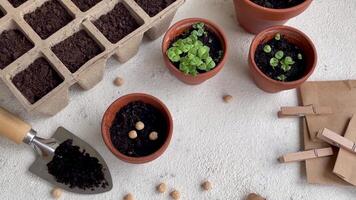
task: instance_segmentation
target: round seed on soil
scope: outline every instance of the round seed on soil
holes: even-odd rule
[[[212,189],[212,185],[211,182],[207,181],[206,181],[204,182],[203,182],[201,186],[203,190],[208,191]]]
[[[114,84],[119,87],[123,85],[124,83],[124,79],[120,77],[118,77],[114,80]]]
[[[53,198],[58,199],[60,198],[62,194],[62,190],[59,188],[54,188],[51,192]]]
[[[154,141],[158,139],[158,133],[154,131],[149,134],[149,139],[152,141]]]
[[[175,190],[171,192],[170,195],[172,198],[172,199],[176,200],[180,199],[180,192],[176,190]]]
[[[135,124],[135,128],[138,130],[143,130],[145,126],[143,122],[141,121],[140,121]]]
[[[134,200],[134,196],[130,193],[126,195],[125,195],[123,200]]]
[[[225,95],[223,98],[224,102],[226,103],[230,103],[233,99],[234,98],[230,95]]]
[[[138,136],[136,131],[134,130],[133,130],[129,132],[128,135],[130,139],[136,139],[137,137]]]
[[[167,185],[165,183],[161,183],[156,187],[158,188],[156,188],[159,193],[165,193],[167,189]]]

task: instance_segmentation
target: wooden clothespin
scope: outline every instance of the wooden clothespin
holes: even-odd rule
[[[326,157],[334,155],[333,149],[330,147],[328,148],[316,149],[305,151],[293,153],[291,153],[281,156],[278,160],[282,163],[298,162],[308,160],[317,158]]]
[[[286,107],[281,107],[281,109],[278,113],[278,117],[280,118],[287,117],[299,117],[311,115],[322,115],[333,114],[331,107],[316,106],[312,105],[307,105],[309,106],[304,106]]]
[[[319,131],[317,137],[322,140],[330,144],[349,151],[353,153],[356,153],[356,143],[328,129],[324,128],[323,130]]]

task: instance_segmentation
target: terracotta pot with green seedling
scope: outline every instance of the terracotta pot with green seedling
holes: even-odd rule
[[[178,22],[169,29],[164,38],[162,46],[162,51],[165,63],[170,72],[183,82],[192,85],[199,84],[215,76],[223,67],[227,58],[227,44],[225,35],[220,28],[209,20],[197,18],[190,18]]]
[[[302,32],[294,28],[286,26],[274,26],[263,31],[256,36],[252,43],[250,48],[249,59],[250,70],[253,78],[257,86],[267,92],[273,93],[298,87],[310,77],[316,67],[317,59],[317,52],[311,40]]]

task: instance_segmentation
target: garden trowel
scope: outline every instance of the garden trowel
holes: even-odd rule
[[[36,136],[36,133],[29,124],[18,118],[7,111],[0,107],[0,135],[8,138],[18,144],[24,143],[30,145],[38,153],[35,162],[30,167],[29,171],[58,187],[71,192],[85,194],[96,194],[106,192],[112,190],[112,180],[110,172],[104,160],[97,151],[90,146],[90,145],[79,138],[62,127],[59,127],[51,139],[44,139]],[[105,188],[101,187],[90,189],[86,189],[86,190],[75,187],[71,188],[67,185],[57,182],[54,176],[48,173],[47,164],[52,161],[56,149],[60,144],[69,139],[73,140],[73,145],[78,146],[92,157],[96,157],[101,165],[103,166],[103,170],[104,176],[108,184]]]

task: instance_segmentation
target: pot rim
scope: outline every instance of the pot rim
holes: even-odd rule
[[[304,2],[292,7],[288,8],[277,9],[271,8],[267,8],[262,6],[255,3],[250,0],[242,0],[247,4],[252,7],[258,10],[265,12],[270,12],[278,14],[281,14],[290,12],[301,9],[306,6],[310,3],[313,1],[311,0],[305,0]]]
[[[252,65],[259,74],[260,75],[269,81],[274,83],[276,84],[289,85],[291,86],[304,82],[306,78],[307,78],[312,74],[316,67],[317,59],[317,52],[315,46],[311,40],[306,34],[299,30],[289,26],[279,25],[277,26],[273,26],[264,30],[257,34],[250,45],[249,58],[252,63]],[[314,52],[314,57],[312,66],[305,75],[300,78],[299,79],[294,81],[284,82],[278,81],[271,78],[261,71],[259,67],[257,65],[254,58],[255,54],[255,52],[252,47],[257,43],[259,43],[255,46],[257,46],[261,43],[259,38],[265,38],[267,32],[273,31],[276,30],[284,30],[294,32],[301,36],[302,37],[307,40],[307,41],[311,47],[313,52]]]
[[[228,44],[226,35],[218,25],[211,21],[207,19],[203,18],[187,18],[177,22],[169,28],[165,35],[163,39],[162,46],[162,50],[164,55],[164,59],[169,62],[167,62],[170,68],[175,71],[180,73],[185,76],[187,76],[193,78],[198,78],[207,76],[211,74],[214,74],[215,72],[220,70],[221,66],[223,66],[227,58],[228,54]],[[215,34],[220,35],[220,36],[222,40],[220,41],[223,45],[224,55],[221,60],[220,63],[211,70],[207,72],[201,73],[196,76],[189,75],[184,73],[175,67],[166,54],[166,52],[169,48],[169,44],[168,44],[166,49],[165,47],[167,42],[169,42],[168,38],[170,37],[173,38],[172,35],[173,30],[183,25],[188,24],[193,24],[197,22],[202,22],[209,27],[211,27],[211,29]]]
[[[158,158],[165,152],[169,145],[171,141],[173,134],[173,119],[171,113],[163,102],[157,98],[151,95],[142,93],[132,93],[123,96],[117,99],[108,107],[103,116],[101,126],[102,137],[106,146],[116,157],[125,162],[133,164],[142,164],[150,162]],[[115,105],[120,103],[122,101],[127,99],[131,99],[133,98],[145,98],[150,99],[154,101],[160,105],[163,110],[163,114],[167,116],[167,128],[168,126],[167,136],[165,141],[161,147],[153,153],[149,155],[140,157],[131,157],[124,154],[117,150],[111,141],[110,132],[105,126],[106,118],[109,112],[117,112],[120,110],[113,110]],[[133,100],[128,101],[132,102]],[[108,122],[111,123],[113,122]]]

